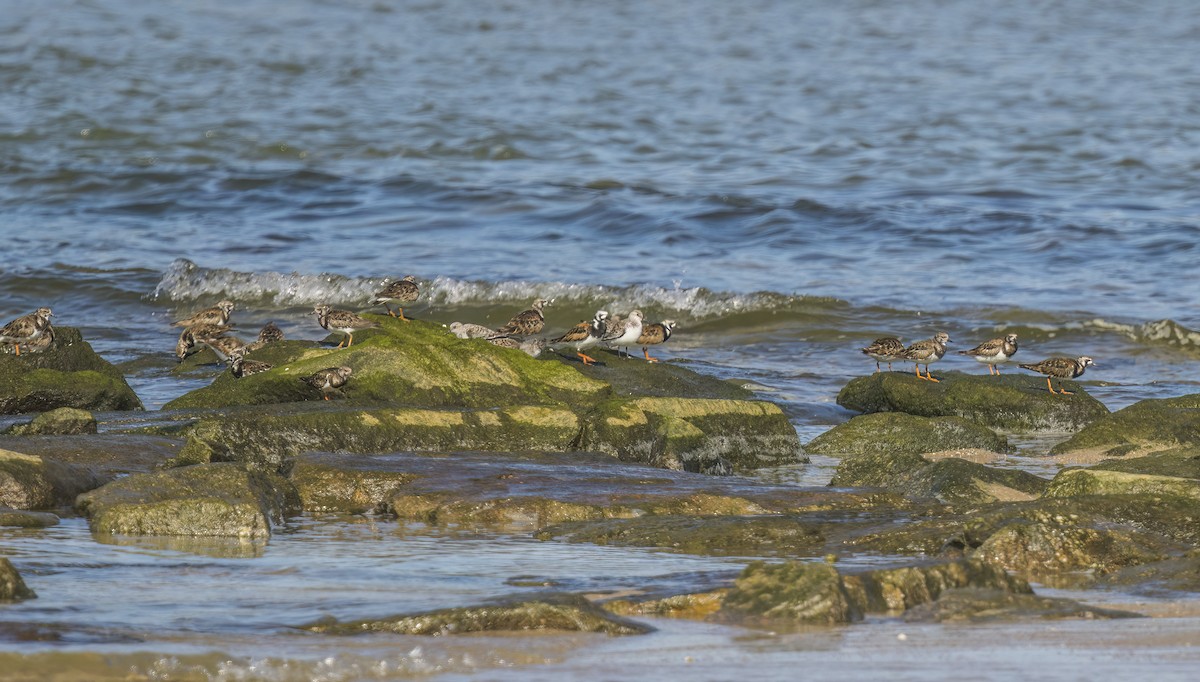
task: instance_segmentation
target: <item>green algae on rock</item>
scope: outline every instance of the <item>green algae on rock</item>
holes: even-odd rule
[[[58,516],[52,513],[9,509],[0,507],[0,527],[41,528],[56,526],[60,520]]]
[[[1098,574],[1112,573],[1125,567],[1158,561],[1167,558],[1164,540],[1143,532],[1109,527],[1088,527],[1071,524],[1014,522],[1005,526],[987,538],[975,552],[975,556],[1030,577],[1039,577],[1077,571],[1088,571]]]
[[[1046,497],[1070,497],[1084,495],[1127,495],[1176,496],[1200,500],[1200,480],[1188,478],[1131,473],[1099,469],[1070,469],[1061,472],[1050,482],[1045,492]]]
[[[6,557],[0,557],[0,602],[16,601],[36,598],[36,593],[27,587],[16,569]]]
[[[976,588],[960,588],[945,591],[936,601],[920,605],[906,611],[903,616],[905,622],[918,623],[970,622],[974,623],[1036,619],[1050,620],[1071,619],[1082,619],[1091,620],[1142,617],[1138,613],[1090,606],[1071,599],[1047,597],[1026,593],[1017,593],[998,589]]]
[[[117,368],[100,357],[82,337],[77,329],[69,327],[55,327],[55,342],[41,353],[26,353],[18,356],[0,353],[0,414],[11,414],[49,411],[61,407],[71,407],[90,410],[142,410],[141,403]]]
[[[1195,446],[1159,451],[1140,456],[1132,456],[1105,460],[1091,467],[1092,470],[1109,470],[1129,473],[1167,476],[1192,479],[1200,479],[1200,447]]]
[[[271,474],[249,471],[235,464],[215,463],[175,468],[157,472],[131,475],[79,496],[76,505],[79,512],[88,518],[92,532],[97,534],[140,535],[227,536],[253,538],[269,537],[272,522],[281,522],[283,517],[298,510],[298,500],[287,482]]]
[[[622,546],[657,547],[693,554],[716,555],[753,555],[818,556],[825,553],[827,540],[826,531],[830,524],[801,515],[706,516],[664,515],[643,515],[630,518],[564,523],[547,527],[536,535],[541,539],[565,539],[571,542]]]
[[[414,614],[399,615],[387,618],[342,622],[321,622],[304,625],[302,629],[323,634],[348,635],[385,632],[406,635],[444,635],[489,632],[562,631],[592,632],[613,635],[645,634],[654,630],[649,626],[614,615],[580,596],[566,593],[546,593],[533,596],[522,595],[483,605],[443,609]]]
[[[14,425],[5,434],[20,436],[93,434],[97,432],[97,419],[88,411],[70,407],[63,407],[41,413],[29,423]]]
[[[22,510],[37,509],[48,509],[72,504],[77,495],[101,485],[103,481],[86,468],[60,462],[50,459],[0,449],[0,505]]]
[[[821,434],[804,446],[805,452],[832,456],[867,454],[920,454],[965,448],[976,448],[1005,453],[1009,448],[1006,438],[977,423],[961,417],[920,417],[904,413],[888,412],[860,415]]]
[[[1096,421],[1052,449],[1055,454],[1095,453],[1115,456],[1127,456],[1131,454],[1143,454],[1186,446],[1200,446],[1200,393],[1171,398],[1142,400]]]
[[[362,513],[391,511],[390,497],[400,488],[414,480],[413,474],[395,470],[391,467],[381,466],[379,460],[357,456],[326,453],[307,453],[299,457],[292,468],[289,477],[297,492],[303,509],[310,512],[331,512]]]
[[[913,374],[898,372],[882,372],[853,379],[838,393],[837,404],[862,413],[901,412],[924,417],[959,416],[993,428],[1016,432],[1044,430],[1074,432],[1108,414],[1108,409],[1072,382],[1066,383],[1077,394],[1072,396],[1055,396],[1046,391],[1044,382],[1034,377],[1012,374],[1001,376],[971,375],[955,372],[940,374],[940,383],[918,380]]]
[[[948,458],[932,461],[916,454],[868,454],[843,457],[829,485],[833,487],[877,487],[918,498],[928,497],[950,504],[975,504],[1035,498],[1045,490],[1048,482],[1044,479],[1020,470],[993,468],[956,458]]]

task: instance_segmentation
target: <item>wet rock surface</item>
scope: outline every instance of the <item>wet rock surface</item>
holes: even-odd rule
[[[0,414],[44,412],[65,406],[87,410],[140,410],[143,406],[118,369],[96,354],[74,327],[55,327],[55,342],[41,353],[27,353],[20,356],[0,353]]]
[[[830,484],[834,487],[879,487],[911,497],[929,497],[950,504],[972,504],[1035,498],[1049,485],[1046,480],[1023,471],[990,467],[956,458],[949,458],[932,461],[915,454],[870,454],[843,458]]]
[[[870,454],[913,455],[957,449],[980,449],[1003,453],[1009,449],[1007,439],[986,427],[962,417],[921,417],[899,412],[888,412],[857,416],[815,438],[803,447],[807,453],[834,456]]]
[[[8,558],[0,557],[0,602],[8,602],[36,598],[36,594],[26,586],[22,578]]]
[[[1052,449],[1053,453],[1098,453],[1110,456],[1124,456],[1200,445],[1200,393],[1173,398],[1142,400],[1096,421]]]
[[[7,435],[29,436],[44,435],[64,435],[93,434],[97,432],[97,420],[89,411],[68,407],[62,407],[42,413],[26,424],[16,425],[7,431]]]

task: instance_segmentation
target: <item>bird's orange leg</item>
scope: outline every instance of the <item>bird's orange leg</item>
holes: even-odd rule
[[[353,337],[351,332],[351,334],[348,334],[347,342],[345,347],[348,348],[352,345],[353,341]]]
[[[18,344],[14,344],[15,348],[15,354],[18,358],[20,355],[20,345]]]
[[[646,347],[643,347],[643,350],[646,361],[652,363],[659,362],[659,359],[653,358],[648,355],[648,351]]]
[[[330,400],[329,396],[327,394],[323,394],[323,399],[327,401]]]
[[[1057,392],[1053,389],[1049,375],[1047,378],[1047,383],[1049,392],[1057,395]]]
[[[398,319],[406,321],[411,321],[410,319],[405,317],[403,313],[403,309],[402,306],[399,310],[399,312]]]
[[[580,358],[584,365],[589,366],[596,363],[595,359],[581,352],[577,352],[577,356]]]
[[[914,367],[916,375],[918,379],[922,379],[926,378],[921,374],[919,367],[919,364],[915,364]]]
[[[1074,392],[1067,391],[1060,381],[1060,387],[1059,394],[1062,395],[1074,395]]]
[[[925,378],[930,381],[940,383],[940,381],[932,376],[929,370],[929,366],[926,364],[926,374]]]

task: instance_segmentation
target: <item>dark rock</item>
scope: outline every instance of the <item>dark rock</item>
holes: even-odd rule
[[[862,611],[849,595],[840,574],[833,566],[819,562],[806,563],[796,562],[770,564],[759,561],[751,563],[736,580],[734,588],[725,596],[719,616],[723,619],[738,622],[768,625],[778,623],[831,625],[862,620]]]
[[[905,612],[903,617],[906,622],[921,623],[965,622],[985,622],[1040,619],[1106,619],[1140,617],[1137,613],[1089,606],[1070,599],[1052,598],[1025,593],[1016,593],[1004,590],[971,588],[948,590],[936,601],[917,606]]]
[[[1130,530],[1105,527],[1092,527],[1036,522],[1017,522],[1005,526],[986,539],[974,554],[994,564],[1030,577],[1042,577],[1077,571],[1088,571],[1098,574],[1112,573],[1125,567],[1158,561],[1166,558],[1166,542],[1161,538]]]
[[[378,619],[330,623],[322,622],[305,625],[302,629],[325,634],[344,635],[385,632],[406,635],[446,635],[484,632],[567,631],[594,632],[615,635],[645,634],[654,630],[648,626],[616,616],[577,595],[560,593],[549,593],[532,597],[525,595],[499,600],[486,605],[445,609]]]
[[[919,417],[904,413],[890,412],[857,416],[815,438],[803,447],[807,453],[834,456],[869,454],[919,454],[966,448],[976,448],[1005,453],[1009,448],[1006,438],[975,422],[959,417]]]
[[[296,490],[304,511],[358,513],[391,511],[390,499],[402,487],[414,480],[413,474],[395,470],[379,459],[324,453],[309,453],[299,457],[291,471],[290,479]]]
[[[1060,472],[1049,484],[1045,492],[1046,497],[1071,497],[1085,495],[1132,495],[1177,496],[1200,501],[1200,479],[1130,473],[1092,468],[1094,469],[1070,469]]]
[[[1095,422],[1053,448],[1052,452],[1058,454],[1084,454],[1093,453],[1123,456],[1161,451],[1186,446],[1200,446],[1200,394],[1192,394],[1173,398],[1142,400]]]
[[[858,412],[901,412],[924,417],[957,416],[994,428],[1016,432],[1040,430],[1076,431],[1108,414],[1108,409],[1072,382],[1064,382],[1067,388],[1077,393],[1072,396],[1051,395],[1046,389],[1044,378],[1012,374],[1000,376],[974,375],[952,372],[939,373],[940,383],[919,380],[913,374],[898,372],[881,372],[851,380],[840,392],[837,399],[839,405]]]
[[[0,354],[0,414],[45,412],[61,407],[71,407],[89,410],[139,410],[143,407],[118,369],[96,354],[75,328],[55,326],[55,342],[43,352],[16,355]]]
[[[1013,469],[997,469],[955,458],[949,458],[932,461],[915,454],[874,454],[847,457],[842,459],[829,486],[848,487],[865,486],[882,488],[916,498],[926,497],[952,504],[974,504],[1023,499],[1030,499],[1042,493],[1048,484],[1045,480],[1026,472]]]
[[[85,468],[41,457],[4,450],[0,450],[0,505],[22,510],[37,509],[49,509],[72,504],[76,495],[99,486],[104,482],[89,470]]]
[[[0,602],[5,602],[36,598],[36,593],[27,587],[20,575],[15,568],[7,558],[0,557]]]
[[[88,411],[69,407],[62,407],[42,413],[26,424],[13,426],[8,432],[9,435],[29,436],[44,435],[66,435],[93,434],[97,432],[97,422],[94,416]]]
[[[866,612],[896,613],[938,600],[947,590],[967,587],[1003,590],[1012,593],[1032,593],[1032,589],[1024,579],[1010,575],[1000,566],[976,558],[921,566],[911,566],[871,571],[844,577],[846,589],[860,609]]]
[[[1091,468],[1095,470],[1104,470],[1194,479],[1200,479],[1200,446],[1154,452],[1148,455],[1105,460]]]
[[[562,524],[547,527],[536,536],[542,539],[565,539],[569,541],[608,545],[667,548],[692,554],[741,556],[748,555],[817,556],[825,554],[827,538],[825,534],[829,524],[798,516],[718,516],[702,517],[671,515],[647,515],[634,518]]]
[[[43,528],[54,526],[59,523],[59,517],[53,513],[24,511],[0,508],[0,527]]]

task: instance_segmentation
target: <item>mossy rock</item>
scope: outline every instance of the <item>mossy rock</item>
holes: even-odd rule
[[[97,419],[88,411],[70,407],[62,407],[42,413],[26,424],[15,425],[5,432],[9,435],[24,436],[49,435],[68,435],[91,434],[97,433]]]
[[[6,557],[0,557],[0,602],[8,602],[36,598],[36,593],[27,587],[16,569]]]
[[[1142,400],[1095,422],[1054,447],[1051,452],[1058,454],[1082,454],[1093,453],[1123,456],[1172,449],[1184,446],[1200,446],[1200,394],[1191,394],[1174,398]]]
[[[274,475],[249,471],[235,464],[216,463],[183,467],[125,477],[78,497],[77,510],[87,517],[92,531],[98,534],[135,535],[221,536],[247,538],[264,538],[269,536],[272,522],[280,523],[285,516],[298,510],[299,501],[287,482]]]
[[[58,516],[52,513],[44,512],[37,512],[0,508],[0,527],[39,528],[45,528],[57,525],[60,520]]]
[[[1114,572],[1126,567],[1163,560],[1168,556],[1163,539],[1127,529],[1103,527],[1088,527],[1050,523],[1034,523],[1018,522],[1007,525],[993,534],[976,550],[975,555],[995,564],[1030,577],[1043,577],[1078,571],[1088,571],[1100,575]]]
[[[142,409],[142,405],[117,368],[97,355],[74,327],[55,327],[55,341],[50,347],[40,353],[25,353],[20,356],[0,353],[0,414],[44,412],[61,407],[113,411]]]
[[[453,608],[381,618],[344,622],[321,622],[304,625],[302,629],[322,634],[349,635],[384,632],[405,635],[444,635],[490,632],[569,631],[623,635],[644,634],[654,630],[650,627],[612,614],[577,595],[561,593],[549,593],[535,596],[525,595],[501,599],[485,605]]]
[[[846,457],[842,459],[829,485],[833,487],[876,487],[917,498],[933,498],[948,504],[969,505],[1034,498],[1046,490],[1047,480],[1023,471],[1012,469],[998,469],[956,458],[948,458],[932,461],[916,454],[868,454]]]
[[[961,417],[920,417],[904,413],[889,412],[860,415],[821,434],[803,447],[807,453],[834,456],[869,454],[920,454],[967,448],[976,448],[997,452],[1007,452],[1009,448],[1006,438],[979,424]]]
[[[1047,597],[1025,593],[1016,593],[1003,590],[979,588],[949,589],[936,601],[915,607],[905,612],[903,617],[905,622],[916,623],[983,623],[1011,621],[1079,619],[1094,620],[1141,617],[1138,613],[1090,606],[1071,599]]]
[[[716,399],[644,397],[606,401],[589,415],[580,443],[581,448],[606,453],[625,461],[646,463],[663,468],[703,473],[725,474],[802,461],[798,437],[794,428],[777,404],[758,401]]]
[[[952,372],[939,373],[940,383],[917,379],[913,374],[900,372],[882,372],[853,379],[838,393],[837,404],[861,413],[901,412],[924,417],[957,416],[997,429],[1013,432],[1038,431],[1042,430],[1074,432],[1108,414],[1108,409],[1073,382],[1065,382],[1067,389],[1076,392],[1071,396],[1050,395],[1043,378],[1012,374],[1000,376],[974,375]]]
[[[603,602],[602,606],[608,611],[620,616],[629,616],[677,618],[693,620],[704,620],[715,616],[721,608],[729,589],[720,589],[709,592],[675,595],[661,598],[645,599],[619,599]]]
[[[401,488],[414,480],[413,474],[395,470],[373,458],[325,453],[309,453],[299,457],[292,468],[289,477],[297,492],[303,509],[310,512],[339,512],[350,513],[391,512],[390,498]]]
[[[547,527],[536,535],[541,539],[561,539],[577,543],[583,542],[605,545],[664,548],[691,554],[735,556],[755,555],[818,556],[825,554],[830,524],[801,516],[786,515],[722,516],[645,515],[633,518],[564,523]]]
[[[802,562],[768,563],[757,561],[747,566],[735,581],[735,586],[725,597],[719,614],[721,619],[728,621],[768,625],[780,623],[793,624],[835,625],[861,620],[864,614],[848,593],[840,573],[832,566],[823,562]]]
[[[1177,496],[1200,501],[1200,480],[1185,478],[1130,473],[1097,469],[1071,469],[1060,472],[1050,483],[1045,492],[1046,497],[1070,497],[1084,495],[1132,495]]]
[[[37,456],[24,454],[0,449],[0,505],[20,510],[39,509],[49,509],[72,504],[77,495],[100,486],[104,481],[85,468]]]
[[[419,321],[406,323],[381,315],[366,315],[382,324],[382,328],[357,333],[353,347],[338,349],[313,346],[312,342],[286,341],[266,346],[248,356],[274,365],[274,369],[237,380],[228,371],[221,372],[210,386],[193,391],[168,403],[163,409],[214,408],[321,400],[321,394],[298,379],[330,366],[350,366],[354,372],[339,398],[351,405],[407,404],[435,407],[485,407],[514,404],[593,404],[612,393],[608,383],[585,376],[564,363],[534,359],[520,351],[500,348],[485,341],[459,339],[441,326]]]
[[[1012,593],[1032,593],[1032,589],[1025,579],[1010,575],[999,565],[975,558],[949,562],[875,570],[846,576],[844,581],[847,592],[864,612],[889,613],[903,612],[920,605],[936,601],[948,590],[963,588],[997,589]]]
[[[1130,592],[1168,598],[1177,598],[1180,593],[1200,593],[1200,551],[1194,550],[1187,555],[1162,561],[1133,566],[1104,576],[1097,582],[1098,586],[1119,589],[1124,592]]]
[[[1105,460],[1090,468],[1096,470],[1107,470],[1129,473],[1165,476],[1193,479],[1200,479],[1200,447],[1187,447],[1155,452],[1147,455]]]

